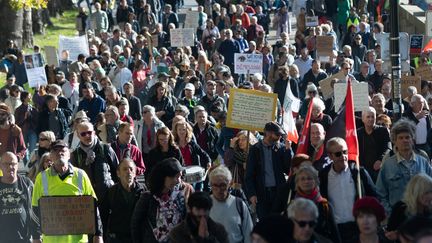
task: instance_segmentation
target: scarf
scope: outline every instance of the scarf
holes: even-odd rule
[[[316,149],[312,146],[314,149],[312,160],[314,162],[320,159],[324,152],[324,147],[325,147],[322,143],[322,146],[321,144],[318,150],[314,150]]]
[[[176,186],[173,191],[169,194],[164,194],[160,197],[153,195],[154,199],[158,202],[159,206],[157,210],[156,221],[156,226],[153,230],[153,234],[158,242],[165,242],[168,238],[168,233],[177,225],[182,221],[183,214],[182,209],[182,204],[184,204],[184,197],[179,197],[182,193]]]
[[[94,151],[94,149],[97,143],[97,141],[96,137],[94,137],[92,142],[89,146],[83,145],[85,144],[80,143],[80,147],[86,154],[86,158],[85,165],[87,165],[87,166],[93,163],[95,159],[96,155]]]
[[[296,192],[295,198],[305,198],[311,200],[315,203],[317,204],[322,202],[327,201],[326,199],[321,196],[319,191],[318,188],[319,187],[315,187],[313,191],[309,194],[302,192],[299,188]]]

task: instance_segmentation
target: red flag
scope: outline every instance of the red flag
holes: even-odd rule
[[[351,80],[348,80],[346,98],[346,112],[345,116],[346,128],[346,140],[345,138],[348,148],[348,159],[356,162],[356,165],[359,166],[359,157],[358,142],[356,128],[354,110],[353,96],[352,93]]]
[[[309,144],[310,123],[310,122],[313,104],[313,97],[310,101],[307,114],[305,120],[303,127],[302,132],[297,149],[296,154],[301,154],[299,153],[306,154],[307,154],[307,152]]]
[[[430,40],[425,46],[422,51],[423,52],[427,52],[432,51],[432,40]]]

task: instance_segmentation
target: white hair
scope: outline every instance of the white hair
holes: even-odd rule
[[[314,202],[308,199],[302,198],[298,198],[294,199],[288,207],[288,218],[293,219],[295,218],[296,213],[302,212],[303,214],[304,212],[308,213],[316,219],[318,218],[319,214],[318,209]]]
[[[215,177],[221,177],[229,183],[232,181],[232,175],[229,169],[224,165],[220,165],[213,170],[210,173],[209,177],[210,183],[214,180]]]
[[[363,109],[362,112],[362,117],[369,113],[374,113],[376,116],[376,112],[375,108],[369,106],[369,107]]]

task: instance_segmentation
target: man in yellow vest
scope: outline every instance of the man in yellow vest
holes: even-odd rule
[[[93,189],[89,178],[83,170],[72,166],[69,162],[70,154],[67,144],[61,140],[57,140],[52,144],[50,154],[53,162],[53,166],[38,174],[35,182],[32,199],[32,205],[35,211],[39,214],[39,200],[41,197],[52,196],[78,196],[89,195],[94,197],[96,203],[96,195]],[[43,243],[52,243],[67,243],[88,242],[88,238],[87,235],[71,235],[49,236],[43,235]],[[95,210],[96,231],[93,237],[93,242],[103,242],[102,235],[102,224],[97,210]]]

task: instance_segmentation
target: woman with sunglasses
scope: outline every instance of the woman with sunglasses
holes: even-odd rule
[[[50,151],[51,144],[56,140],[54,133],[51,131],[44,131],[39,134],[39,139],[38,146],[35,150],[31,152],[30,159],[30,163],[29,161],[28,167],[30,171],[34,168],[38,168],[41,159],[44,154]],[[36,177],[36,175],[33,176]]]
[[[33,166],[29,172],[27,176],[30,180],[34,182],[36,178],[36,177],[39,173],[39,172],[43,171],[52,166],[53,163],[51,159],[50,154],[51,153],[47,152],[43,154],[38,162],[38,164]]]

